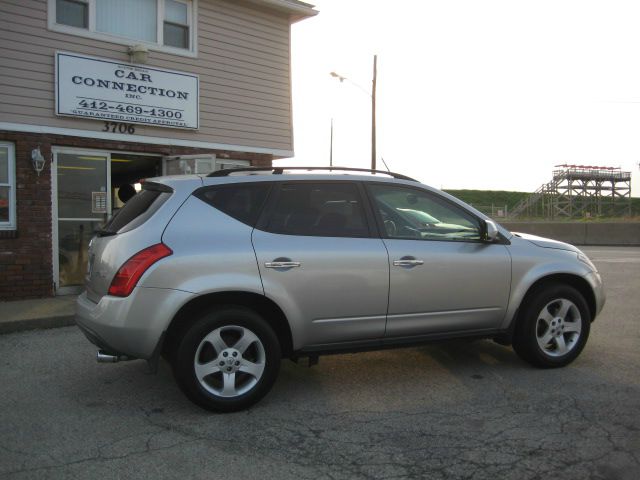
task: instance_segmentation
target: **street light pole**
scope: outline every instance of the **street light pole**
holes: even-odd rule
[[[377,55],[374,55],[373,62],[372,95],[371,93],[372,105],[372,112],[371,135],[371,169],[376,171],[376,93],[377,71]]]

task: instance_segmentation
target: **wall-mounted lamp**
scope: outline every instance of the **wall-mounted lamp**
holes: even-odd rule
[[[147,63],[149,51],[145,45],[137,44],[128,47],[128,53],[130,58],[130,62],[143,64]]]
[[[33,149],[31,153],[32,164],[34,169],[39,176],[43,170],[46,162],[40,150],[40,147],[36,147],[38,148]]]

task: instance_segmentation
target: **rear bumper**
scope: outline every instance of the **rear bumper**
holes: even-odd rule
[[[126,355],[130,357],[145,359],[151,359],[162,336],[175,314],[188,300],[193,294],[177,290],[136,287],[130,296],[124,298],[105,295],[97,304],[88,299],[85,292],[79,296],[76,303],[76,323],[90,341],[102,349],[112,354]]]
[[[108,354],[120,355],[124,353],[119,352],[113,347],[96,332],[92,330],[84,323],[80,323],[76,316],[76,323],[79,328],[89,341],[95,345],[101,350],[110,353]]]

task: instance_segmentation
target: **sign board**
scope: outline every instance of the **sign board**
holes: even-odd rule
[[[98,192],[94,191],[92,194],[92,213],[101,214],[107,213],[107,197],[106,192]]]
[[[199,128],[199,79],[197,75],[69,53],[56,52],[56,114],[61,115],[176,128],[195,129]]]

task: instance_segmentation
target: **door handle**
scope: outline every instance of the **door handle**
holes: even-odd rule
[[[268,268],[287,268],[300,267],[301,263],[300,262],[290,261],[273,261],[271,262],[265,262],[265,267]]]
[[[423,265],[424,261],[423,260],[413,259],[402,259],[398,260],[394,260],[393,263],[394,266],[406,267],[413,266]]]

